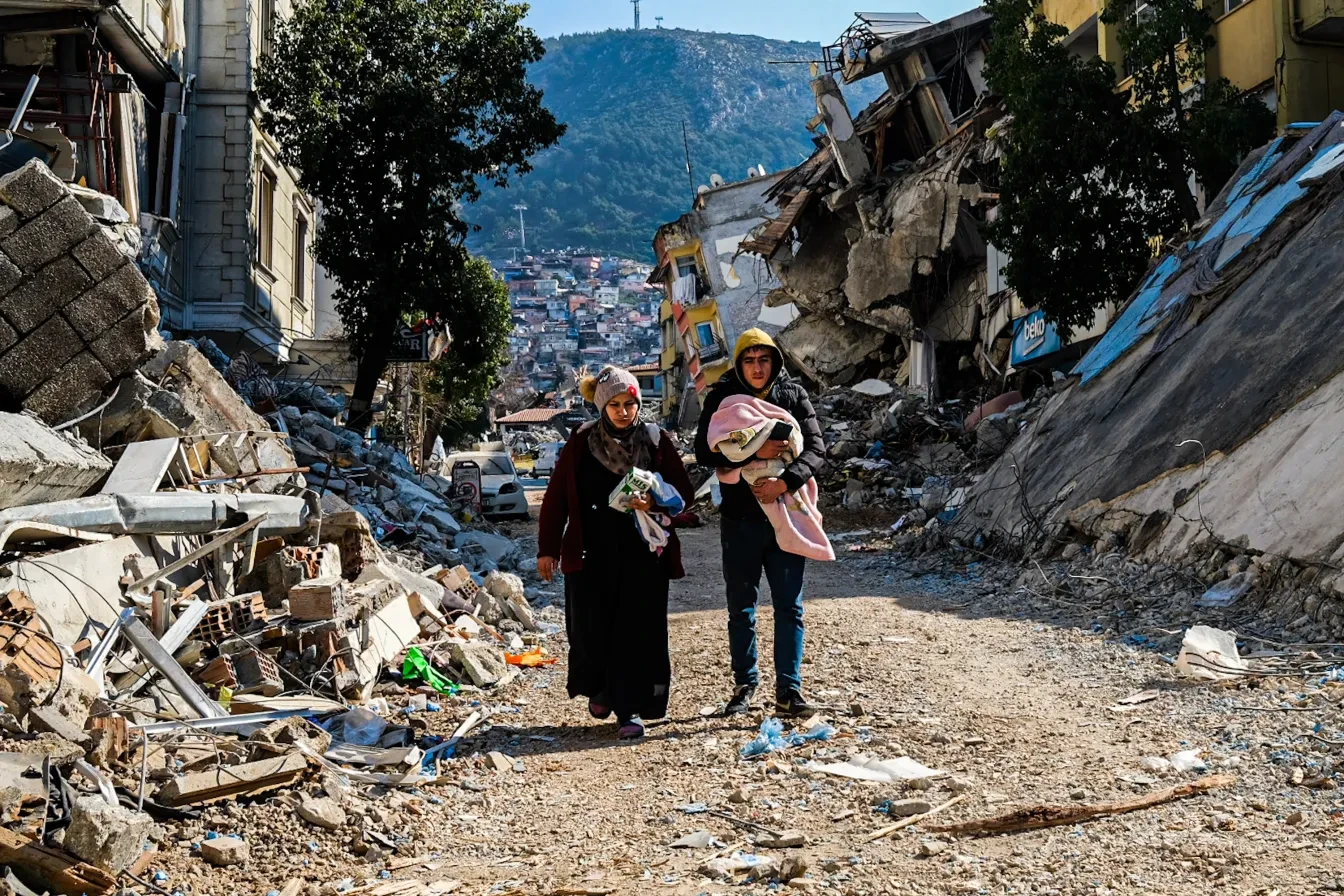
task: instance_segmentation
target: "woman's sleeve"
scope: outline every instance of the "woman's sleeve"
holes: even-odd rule
[[[569,496],[568,487],[570,479],[574,474],[572,438],[561,452],[548,484],[539,515],[538,557],[561,558],[564,530],[569,516]]]
[[[660,452],[663,459],[659,472],[665,481],[679,492],[688,509],[694,500],[695,490],[675,443],[667,433],[663,431],[660,443]]]

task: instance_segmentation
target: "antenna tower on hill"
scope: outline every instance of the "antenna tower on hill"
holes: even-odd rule
[[[634,30],[640,30],[640,6],[641,0],[630,0],[634,7]]]

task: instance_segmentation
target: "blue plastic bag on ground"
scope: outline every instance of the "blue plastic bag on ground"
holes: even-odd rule
[[[836,729],[826,723],[820,723],[805,733],[796,732],[784,735],[782,721],[772,717],[764,721],[756,738],[741,749],[740,754],[744,759],[781,751],[812,741],[826,741],[835,735]]]

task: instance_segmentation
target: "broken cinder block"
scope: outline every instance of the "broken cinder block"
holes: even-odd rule
[[[145,841],[155,823],[149,815],[117,806],[111,806],[100,796],[85,796],[74,801],[71,810],[71,819],[63,844],[64,849],[82,859],[115,874],[127,869],[142,854]]]

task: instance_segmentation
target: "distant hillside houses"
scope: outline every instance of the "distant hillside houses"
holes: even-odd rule
[[[653,267],[633,259],[591,254],[581,251],[546,251],[536,255],[491,259],[497,272],[508,285],[514,326],[510,339],[511,363],[505,375],[515,392],[520,386],[533,392],[532,407],[565,407],[577,400],[571,391],[566,393],[562,384],[576,382],[578,373],[612,364],[631,368],[656,369],[661,345],[658,310],[663,294],[646,283]],[[511,394],[508,401],[517,404],[519,396]]]

